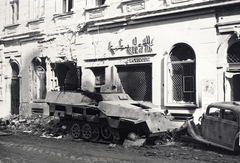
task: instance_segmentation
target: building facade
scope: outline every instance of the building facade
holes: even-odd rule
[[[221,101],[240,100],[240,43],[240,0],[221,1],[211,0],[126,0],[122,1],[118,0],[36,0],[32,1],[6,0],[1,2],[1,18],[2,26],[0,55],[1,53],[1,93],[1,111],[2,115],[13,114],[29,115],[34,114],[48,114],[48,106],[44,101],[48,91],[73,91],[79,88],[99,93],[101,85],[107,85],[114,91],[123,91],[129,94],[135,101],[148,101],[160,106],[163,110],[167,110],[179,120],[193,115],[196,117],[200,116],[205,107],[212,102]]]

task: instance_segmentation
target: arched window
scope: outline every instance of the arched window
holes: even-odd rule
[[[189,45],[182,43],[178,44],[176,44],[171,51],[168,57],[167,68],[167,103],[168,105],[175,104],[196,104],[196,93],[195,68],[196,70],[195,61],[195,54],[193,50]]]
[[[229,100],[238,101],[240,100],[240,83],[239,85],[240,77],[240,41],[239,41],[237,42],[236,42],[229,47],[227,51],[227,61],[228,65],[226,74],[228,74],[226,80],[226,84],[229,84],[229,87],[225,87],[225,100]]]
[[[240,64],[240,41],[235,43],[231,46],[230,46],[227,52],[228,56],[227,54],[227,63],[232,64]]]

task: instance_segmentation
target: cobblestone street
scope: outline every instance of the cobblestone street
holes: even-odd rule
[[[0,145],[0,163],[29,163],[56,162],[60,163],[67,162],[73,162],[90,163],[94,162],[113,163],[135,163],[146,162],[153,163],[158,162],[169,163],[173,162],[186,163],[184,162],[192,163],[211,162],[226,163],[231,162],[239,162],[240,156],[228,151],[221,149],[197,143],[175,142],[170,142],[164,145],[153,145],[155,146],[146,145],[143,147],[131,147],[127,148],[120,145],[111,146],[110,144],[93,143],[84,141],[80,139],[78,140],[72,140],[71,138],[53,139],[42,138],[38,136],[34,136],[27,134],[16,134],[18,135],[1,136]]]

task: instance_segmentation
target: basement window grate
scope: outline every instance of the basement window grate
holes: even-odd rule
[[[35,115],[43,115],[43,108],[32,108],[32,114]]]

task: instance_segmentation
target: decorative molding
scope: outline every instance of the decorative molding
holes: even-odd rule
[[[40,29],[39,25],[42,23],[44,23],[44,18],[37,18],[39,19],[35,19],[27,21],[27,25],[31,31],[32,30]]]
[[[145,8],[145,0],[136,1],[132,0],[126,0],[121,2],[122,8],[124,13],[127,12],[131,12],[135,11],[144,10]]]
[[[72,11],[64,13],[53,14],[53,18],[54,20],[58,18],[59,19],[64,19],[72,17],[72,15],[75,13]]]
[[[96,9],[106,8],[110,6],[106,4],[103,5],[94,7],[85,8],[85,12],[88,12],[92,10],[98,10]]]
[[[110,6],[108,5],[104,4],[106,5],[96,6],[98,7],[85,8],[85,12],[89,14],[89,19],[94,19],[104,17],[105,15],[106,8]]]

